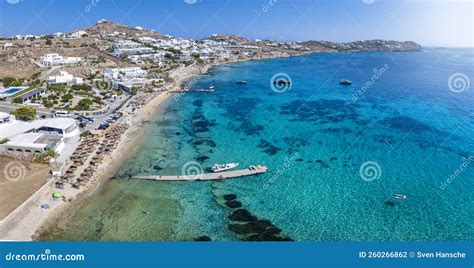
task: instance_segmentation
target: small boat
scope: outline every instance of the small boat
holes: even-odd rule
[[[215,86],[209,86],[209,90],[214,90],[215,88]]]
[[[400,194],[394,194],[394,198],[399,199],[405,199],[408,197],[406,195]]]
[[[344,79],[340,81],[339,84],[344,85],[351,85],[352,83],[352,81]]]
[[[239,84],[247,84],[247,81],[243,80],[237,80],[236,83]]]
[[[211,169],[212,172],[219,172],[227,170],[234,168],[240,164],[238,163],[229,163],[227,164],[215,164]]]

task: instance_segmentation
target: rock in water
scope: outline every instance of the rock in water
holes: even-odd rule
[[[228,195],[224,195],[223,198],[227,201],[233,200],[237,199],[237,196],[234,194],[226,194]]]
[[[257,217],[251,214],[248,210],[244,209],[238,209],[234,211],[228,216],[229,220],[236,221],[247,222],[252,221],[256,221],[257,219]]]
[[[194,241],[201,241],[199,242],[208,241],[212,241],[210,237],[206,236],[201,236],[196,238],[195,237]]]
[[[242,203],[240,201],[234,200],[230,200],[232,201],[226,201],[225,204],[230,208],[238,208],[242,206]]]

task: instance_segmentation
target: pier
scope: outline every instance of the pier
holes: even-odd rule
[[[207,173],[188,175],[181,175],[169,176],[165,175],[161,176],[154,175],[148,176],[134,176],[131,178],[138,179],[150,180],[165,181],[184,181],[213,180],[217,180],[235,178],[239,177],[255,175],[264,173],[268,171],[268,168],[265,166],[256,165],[258,166],[251,166],[246,169],[237,170],[212,173]]]

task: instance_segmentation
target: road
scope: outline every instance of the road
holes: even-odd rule
[[[14,104],[7,102],[0,101],[0,112],[8,113],[13,110],[23,106],[25,106],[26,105],[20,104]],[[42,108],[31,106],[34,107],[37,111],[37,113],[39,117],[44,116],[49,117],[53,117],[52,109]]]

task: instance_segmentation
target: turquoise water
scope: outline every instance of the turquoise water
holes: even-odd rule
[[[228,216],[236,211],[225,204],[224,195],[234,194],[245,210],[258,219],[271,221],[271,225],[281,230],[280,237],[303,241],[474,241],[474,211],[473,200],[474,156],[474,87],[468,83],[474,80],[474,51],[463,49],[426,49],[419,53],[321,53],[299,57],[232,64],[216,67],[211,76],[201,77],[193,87],[198,88],[216,87],[216,93],[186,93],[171,100],[150,127],[143,143],[112,180],[90,198],[73,217],[47,232],[42,239],[51,240],[192,240],[200,236],[208,236],[213,240],[255,240],[249,235],[237,230]],[[135,174],[179,174],[204,169],[221,162],[238,162],[244,167],[256,164],[267,165],[272,171],[262,175],[215,182],[151,182],[130,179]],[[277,89],[278,93],[272,90],[271,78],[276,73],[285,73],[292,82]],[[338,85],[341,79],[353,80],[350,86]],[[407,199],[395,199],[394,194],[405,194]],[[246,80],[248,84],[236,84],[235,80]]]

